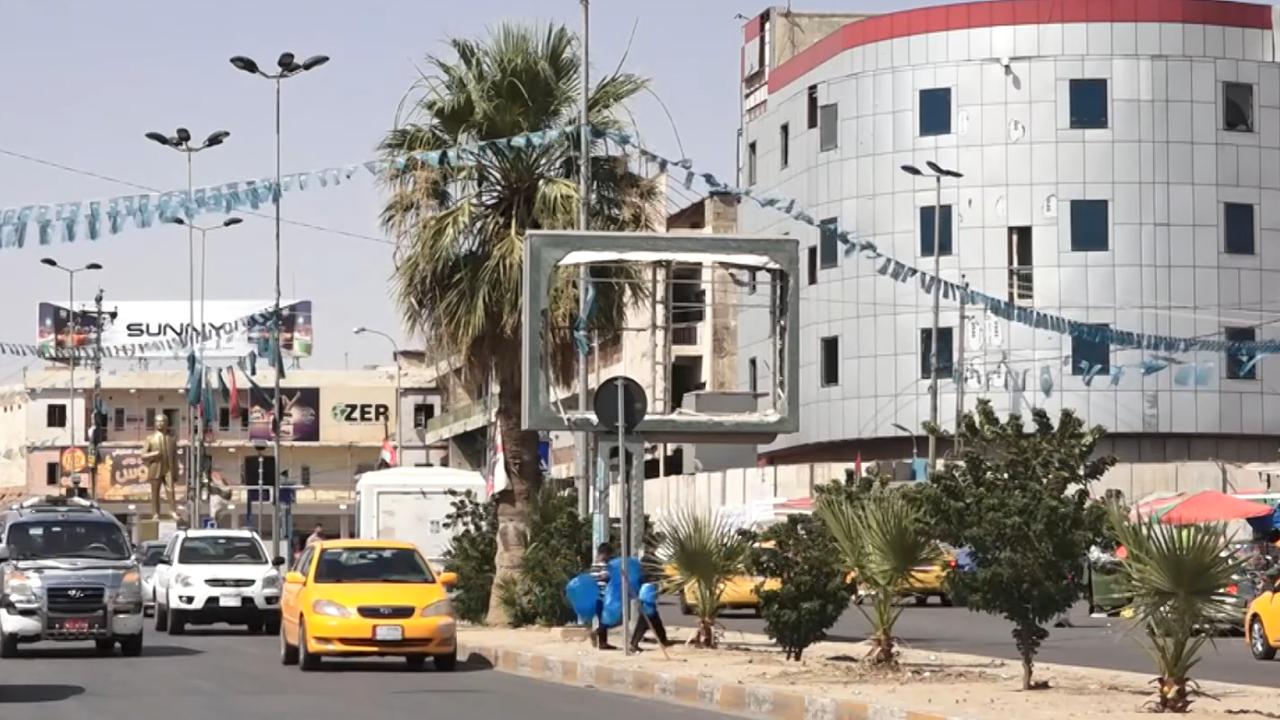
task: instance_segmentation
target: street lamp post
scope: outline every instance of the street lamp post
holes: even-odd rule
[[[187,202],[190,203],[193,191],[193,157],[196,153],[223,144],[230,134],[227,130],[219,130],[212,133],[202,143],[193,144],[189,129],[179,126],[171,136],[155,131],[145,133],[146,138],[185,155],[186,160],[188,185]],[[199,520],[196,514],[198,510],[199,479],[202,473],[199,465],[203,463],[203,450],[198,456],[194,451],[197,444],[197,437],[204,433],[196,433],[193,408],[188,404],[187,418],[189,438],[188,450],[193,456],[186,466],[189,513],[188,518],[191,525],[198,526]],[[193,342],[196,335],[195,321],[194,225],[184,222],[188,227],[189,301],[189,322],[185,336]]]
[[[937,431],[939,408],[938,361],[940,298],[941,285],[940,280],[940,231],[942,222],[941,213],[941,183],[943,176],[958,179],[964,176],[959,172],[943,168],[933,161],[925,163],[931,172],[927,174],[911,164],[902,165],[901,169],[908,174],[916,177],[927,176],[934,177],[936,190],[933,220],[933,272],[934,278],[932,298],[932,329],[930,339],[930,422],[933,427],[928,437],[929,470],[931,474],[935,471],[937,455]]]
[[[272,195],[275,208],[274,251],[275,297],[271,327],[271,340],[275,355],[272,360],[274,366],[272,428],[275,475],[272,486],[272,542],[279,556],[285,554],[288,548],[281,551],[279,541],[279,501],[280,451],[279,428],[281,405],[280,378],[280,365],[283,361],[280,345],[281,297],[281,213],[280,209],[281,191],[281,84],[283,80],[313,69],[328,62],[330,57],[317,54],[298,64],[292,52],[284,52],[279,57],[277,63],[279,70],[273,74],[264,72],[252,58],[238,55],[229,59],[236,69],[271,80],[275,86],[275,138],[276,176]]]
[[[386,339],[392,344],[395,355],[396,373],[395,400],[395,410],[396,462],[401,466],[404,462],[402,452],[402,432],[401,409],[403,402],[401,385],[402,375],[400,361],[400,350],[397,342],[392,336],[384,332],[361,326],[353,329],[353,334],[357,335],[368,334],[378,335]]]
[[[63,271],[67,273],[69,282],[69,301],[68,305],[69,319],[68,331],[69,335],[69,358],[70,376],[67,411],[69,435],[69,447],[75,447],[77,443],[75,432],[75,349],[76,312],[74,306],[74,285],[75,275],[80,272],[101,270],[103,266],[95,261],[78,268],[71,268],[61,265],[50,257],[40,259],[41,264]],[[55,351],[56,349],[56,328],[55,330]]]

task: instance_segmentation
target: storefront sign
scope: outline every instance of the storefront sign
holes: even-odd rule
[[[320,394],[318,388],[280,388],[283,411],[280,426],[280,440],[287,442],[316,442],[320,440],[320,423],[318,411]],[[255,391],[250,393],[249,434],[251,440],[272,440],[272,416],[270,399]]]
[[[98,466],[95,479],[97,499],[104,501],[150,501],[150,484],[146,474],[146,466],[139,449],[104,450]],[[175,489],[180,498],[186,493],[181,481]],[[184,470],[180,459],[177,477],[184,477]]]
[[[77,447],[71,447],[62,451],[60,459],[62,471],[66,475],[71,475],[83,472],[88,467],[88,456],[84,449]]]
[[[390,420],[390,405],[383,403],[335,403],[331,409],[331,415],[335,421],[353,424],[380,424]]]

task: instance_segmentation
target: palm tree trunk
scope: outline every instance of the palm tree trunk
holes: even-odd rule
[[[516,580],[522,563],[526,544],[529,512],[532,499],[541,490],[542,474],[538,453],[538,432],[521,430],[521,386],[518,358],[515,368],[504,368],[499,378],[499,397],[496,420],[502,436],[505,466],[510,483],[510,487],[497,495],[497,529],[494,577],[487,620],[489,625],[507,625],[509,621],[498,590],[506,582]]]

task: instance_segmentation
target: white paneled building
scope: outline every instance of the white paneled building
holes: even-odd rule
[[[934,7],[879,16],[807,15],[774,8],[749,22],[745,30],[741,183],[757,193],[792,198],[823,226],[824,232],[752,203],[740,206],[740,231],[801,238],[801,431],[761,450],[775,462],[905,457],[929,412],[930,298],[916,276],[897,281],[876,262],[844,253],[832,229],[845,230],[908,265],[928,270],[933,264],[935,183],[899,169],[933,162],[964,175],[941,181],[940,274],[1008,302],[1114,329],[1181,337],[1205,336],[1244,341],[1280,338],[1280,77],[1272,6],[1197,0],[1136,0],[1102,3],[1010,0]],[[955,367],[965,372],[965,407],[986,396],[999,411],[1070,408],[1111,431],[1112,452],[1129,461],[1274,460],[1280,428],[1280,399],[1268,381],[1280,380],[1280,360],[1204,352],[1160,356],[1002,321],[970,306],[963,322],[955,299],[945,299],[939,325],[940,421],[953,428],[957,410]],[[766,355],[762,318],[740,317],[740,373]]]

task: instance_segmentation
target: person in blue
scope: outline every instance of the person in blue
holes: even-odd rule
[[[609,579],[608,565],[612,555],[612,549],[608,542],[599,544],[597,550],[596,563],[591,572],[599,587],[599,598],[597,602],[596,615],[598,619],[602,616],[604,599]],[[608,641],[608,629],[603,622],[598,621],[596,630],[595,645],[599,650],[617,650],[615,646],[610,645]]]
[[[639,590],[638,596],[642,617],[638,618],[630,642],[631,652],[640,652],[639,646],[645,635],[648,628],[652,628],[656,638],[663,647],[669,647],[675,643],[668,639],[658,608],[658,585],[651,580],[642,585]]]

